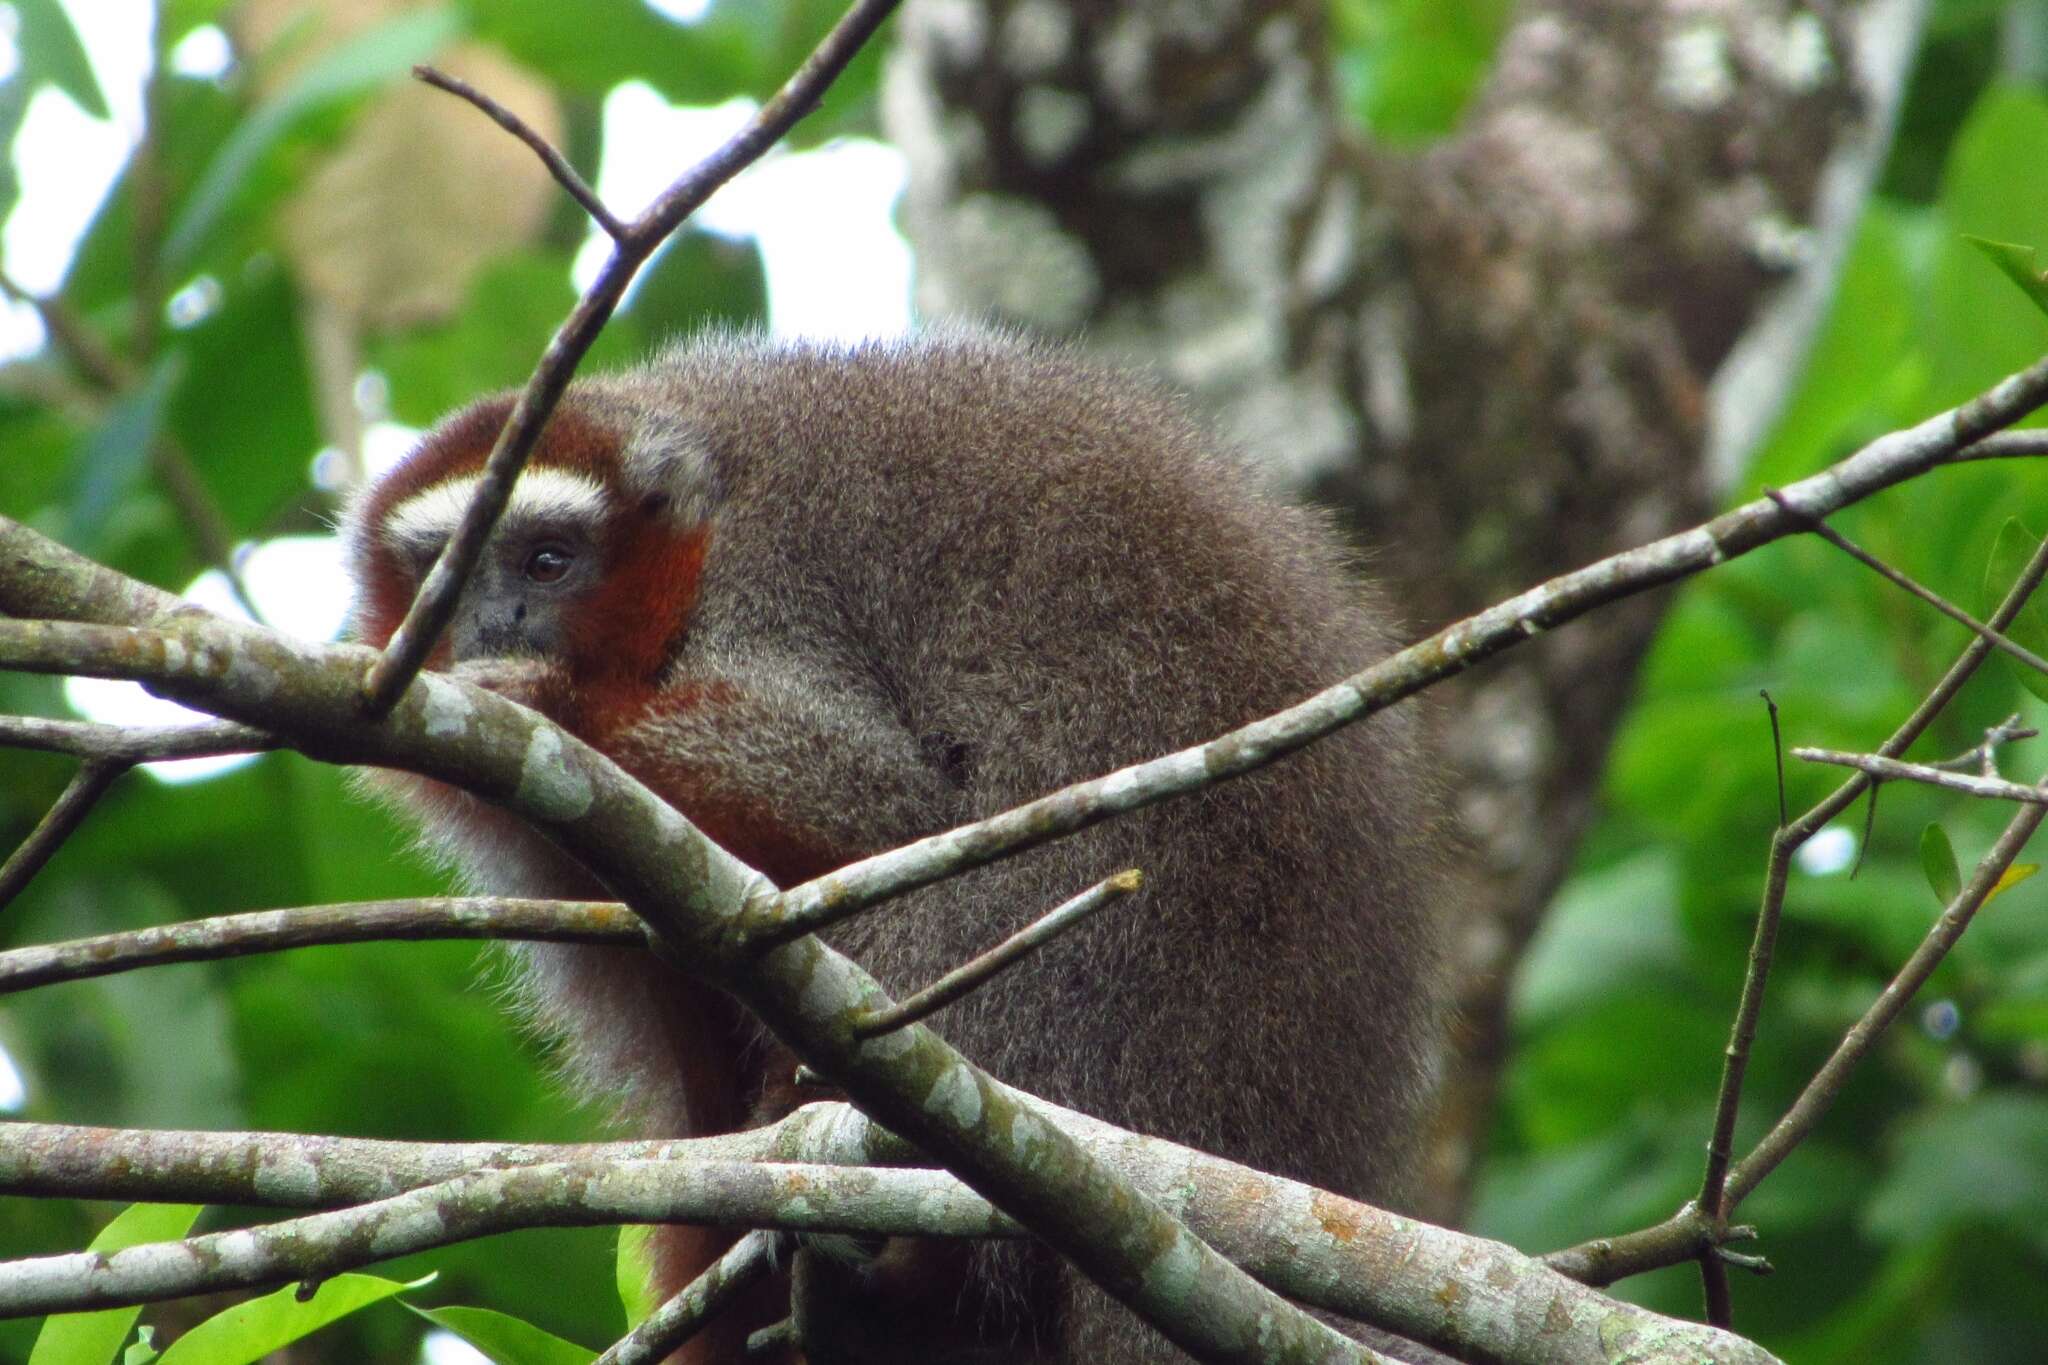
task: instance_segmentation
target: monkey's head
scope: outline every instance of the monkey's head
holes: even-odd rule
[[[605,402],[603,394],[572,391],[552,417],[521,476],[431,664],[437,668],[482,660],[523,659],[560,664],[577,682],[652,681],[670,657],[694,605],[710,531],[710,484],[692,447],[664,424],[644,422],[629,406]],[[403,462],[360,495],[347,517],[347,542],[357,597],[351,626],[354,637],[379,648],[388,641],[475,493],[484,462],[513,405],[512,397],[499,396],[471,406],[438,425]]]

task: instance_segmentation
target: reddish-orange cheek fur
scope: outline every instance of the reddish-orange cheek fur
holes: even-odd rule
[[[734,855],[786,887],[829,872],[866,851],[838,849],[783,820],[763,802],[719,795],[713,782],[685,757],[625,752],[619,738],[657,706],[667,712],[733,709],[735,723],[744,724],[744,700],[729,684],[660,683],[661,674],[692,613],[711,540],[709,525],[678,533],[643,524],[628,535],[611,558],[604,583],[574,623],[559,685],[509,693],[615,759]],[[407,584],[395,570],[370,598],[365,618],[366,642],[382,646],[410,604]],[[431,663],[446,665],[445,644]]]

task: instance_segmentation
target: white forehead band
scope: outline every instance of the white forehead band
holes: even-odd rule
[[[582,475],[546,466],[523,470],[502,521],[562,522],[591,524],[603,519],[609,510],[602,486]],[[453,533],[474,495],[480,478],[473,475],[441,483],[416,494],[394,507],[385,520],[384,537],[395,546],[437,545]]]

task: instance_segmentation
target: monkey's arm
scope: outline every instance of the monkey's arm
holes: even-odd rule
[[[845,679],[846,670],[756,650],[737,657],[689,658],[659,685],[637,698],[586,696],[571,724],[735,855],[786,887],[956,822],[963,809],[961,790],[876,694]],[[542,702],[559,683],[543,681],[538,689]]]

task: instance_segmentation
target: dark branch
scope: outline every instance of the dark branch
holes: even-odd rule
[[[128,769],[128,764],[94,759],[83,764],[43,819],[0,868],[0,908],[10,905],[69,837],[81,826],[102,797]]]
[[[469,83],[430,65],[421,64],[412,69],[415,78],[469,102],[530,148],[561,187],[576,201],[607,235],[617,241],[625,235],[628,226],[617,218],[576,171],[561,151],[515,112]]]
[[[1809,524],[1808,529],[1903,590],[1956,621],[2023,663],[2048,677],[2048,662],[1984,623],[1978,622],[1969,614],[1856,544],[1818,519]],[[1775,490],[1765,489],[1766,495],[1776,501],[1780,497]]]
[[[518,399],[483,467],[472,501],[391,640],[363,682],[364,703],[370,715],[384,715],[419,671],[445,628],[526,461],[580,361],[613,312],[638,269],[660,245],[710,194],[769,148],[805,115],[894,8],[898,0],[858,0],[786,83],[734,137],[666,190],[616,238],[613,254],[551,340]]]
[[[857,1037],[876,1038],[932,1015],[1108,905],[1140,889],[1143,877],[1137,869],[1129,869],[1070,899],[983,954],[941,977],[938,981],[893,1006],[877,1011],[854,1025]]]

